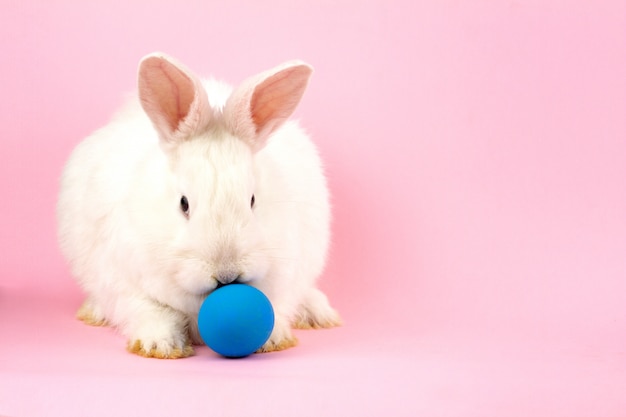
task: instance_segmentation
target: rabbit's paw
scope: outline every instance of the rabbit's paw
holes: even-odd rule
[[[279,340],[272,340],[271,338],[255,353],[265,353],[284,350],[297,345],[299,340],[293,336]]]
[[[141,310],[136,314],[133,321],[127,323],[124,329],[128,339],[127,350],[140,356],[163,359],[174,359],[187,357],[195,354],[188,335],[187,322],[184,315],[171,309],[151,303],[144,303]]]
[[[87,298],[78,310],[76,314],[77,318],[82,321],[86,324],[93,326],[104,326],[108,325],[103,313],[101,310],[91,299]]]
[[[312,289],[305,298],[298,311],[298,314],[293,324],[294,327],[300,329],[310,329],[329,328],[339,326],[343,323],[336,310],[331,307],[326,296],[322,292],[317,289]]]
[[[284,320],[279,320],[278,317],[270,337],[266,343],[256,352],[259,353],[264,353],[283,350],[297,345],[298,341],[296,337],[292,333],[288,325]]]
[[[184,339],[176,340],[176,338],[157,339],[146,338],[142,339],[130,339],[127,346],[128,351],[139,355],[145,357],[163,359],[175,359],[188,357],[194,355],[194,350],[188,340]]]

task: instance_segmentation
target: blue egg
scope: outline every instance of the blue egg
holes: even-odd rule
[[[274,326],[274,312],[270,301],[262,292],[255,288],[244,284],[231,284],[220,288],[211,293],[204,301],[199,311],[198,318],[198,327],[200,335],[207,346],[219,354],[231,358],[245,357],[255,352],[268,340]]]

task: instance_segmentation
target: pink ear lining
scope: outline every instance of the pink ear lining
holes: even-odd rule
[[[178,68],[171,66],[166,66],[161,63],[160,69],[163,73],[163,77],[168,79],[169,83],[165,83],[163,91],[157,88],[157,94],[163,94],[166,88],[170,90],[165,94],[169,99],[163,97],[161,102],[165,105],[164,111],[168,116],[168,122],[172,130],[176,130],[178,125],[187,115],[195,96],[194,88],[188,88],[193,85],[192,81],[182,72]]]
[[[174,63],[162,56],[150,56],[142,61],[139,73],[139,93],[142,105],[147,114],[153,122],[163,139],[167,141],[176,141],[180,136],[191,133],[200,121],[199,114],[194,114],[192,118],[191,112],[198,113],[200,110],[198,101],[203,99],[197,96],[198,92],[195,80],[181,68]]]
[[[312,71],[311,68],[305,65],[297,65],[280,71],[275,74],[270,76],[256,86],[250,100],[250,114],[253,122],[256,128],[256,133],[266,132],[281,124],[285,120],[292,114],[300,100],[308,83],[308,80]]]

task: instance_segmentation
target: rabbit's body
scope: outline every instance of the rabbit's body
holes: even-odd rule
[[[60,245],[87,297],[78,317],[91,324],[112,324],[129,338],[129,350],[145,356],[182,357],[192,354],[191,342],[200,343],[196,326],[198,309],[206,296],[219,284],[244,281],[262,290],[271,300],[276,313],[276,326],[263,351],[280,350],[296,343],[289,326],[326,327],[338,324],[340,319],[314,284],[324,266],[328,243],[330,214],[326,184],[317,151],[305,133],[293,122],[282,123],[295,107],[293,98],[281,108],[274,105],[276,96],[292,97],[289,88],[271,91],[302,70],[292,66],[259,76],[232,93],[230,87],[214,81],[199,82],[188,71],[164,56],[148,56],[140,72],[140,96],[145,114],[135,100],[110,123],[77,146],[64,170],[58,207]],[[269,111],[263,105],[264,95],[268,97]],[[254,122],[252,132],[245,123]]]

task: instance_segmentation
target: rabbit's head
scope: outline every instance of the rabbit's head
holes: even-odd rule
[[[255,156],[266,144],[270,136],[292,114],[306,87],[311,71],[309,66],[300,62],[290,62],[248,79],[230,93],[226,88],[210,88],[210,81],[204,84],[182,65],[162,54],[154,54],[143,58],[139,70],[139,96],[141,104],[158,134],[160,145],[158,159],[168,168],[166,173],[155,172],[153,192],[160,196],[150,203],[156,207],[143,207],[147,212],[137,216],[154,217],[149,223],[163,230],[153,230],[155,247],[162,257],[160,267],[165,268],[178,285],[191,294],[204,295],[221,284],[250,281],[264,277],[275,255],[264,243],[264,234],[269,232],[266,225],[261,226],[257,219],[257,210],[273,210],[263,206],[263,195],[258,194],[255,185],[258,175],[264,175],[255,166]],[[151,167],[145,166],[149,176]]]

